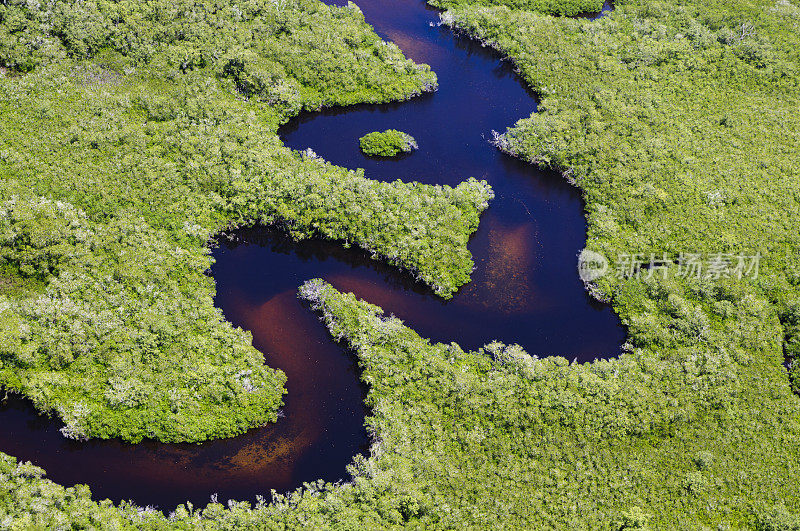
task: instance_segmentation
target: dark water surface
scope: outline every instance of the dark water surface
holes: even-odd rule
[[[438,25],[438,13],[419,0],[368,0],[357,2],[380,36],[393,41],[413,60],[429,64],[438,75],[440,91],[400,104],[368,105],[303,114],[280,130],[287,146],[297,149],[312,148],[318,155],[341,166],[364,168],[369,178],[455,185],[469,177],[488,180],[497,194],[470,245],[477,267],[472,280],[447,304],[405,274],[331,242],[312,241],[296,244],[270,229],[239,230],[216,250],[212,273],[218,284],[217,303],[231,322],[253,332],[255,346],[264,353],[267,364],[284,370],[288,376],[285,419],[237,438],[198,445],[126,444],[116,441],[73,442],[63,438],[58,430],[62,423],[38,416],[25,400],[10,399],[0,407],[0,450],[45,468],[52,479],[63,484],[88,483],[97,498],[126,499],[168,510],[187,500],[202,506],[214,492],[222,499],[254,500],[256,495],[288,490],[318,478],[334,481],[346,477],[345,468],[355,454],[365,450],[363,393],[352,356],[332,341],[315,316],[296,299],[296,288],[307,279],[321,276],[341,290],[350,291],[400,317],[425,337],[475,348],[495,339],[522,344],[533,355],[557,354],[583,361],[616,355],[625,333],[611,309],[589,298],[576,274],[576,256],[585,243],[585,224],[580,194],[555,173],[536,169],[500,153],[487,142],[493,128],[500,131],[536,110],[536,103],[508,63],[500,62],[498,55]],[[363,157],[357,139],[367,132],[389,128],[404,130],[416,138],[421,149],[396,161]]]

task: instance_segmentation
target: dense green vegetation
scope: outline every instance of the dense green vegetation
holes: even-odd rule
[[[469,179],[456,188],[370,181],[362,175],[283,148],[276,127],[301,110],[328,105],[401,99],[436,87],[433,72],[404,58],[396,46],[377,39],[356,7],[330,8],[310,0],[280,3],[110,2],[3,3],[0,7],[0,61],[9,70],[0,76],[0,254],[3,276],[0,310],[0,386],[30,397],[39,409],[60,415],[66,437],[121,437],[128,440],[200,441],[211,437],[228,437],[275,419],[283,398],[284,373],[265,367],[247,332],[233,328],[213,305],[214,282],[205,273],[210,266],[209,238],[227,227],[257,223],[278,225],[297,238],[319,236],[358,246],[417,275],[445,298],[469,279],[473,264],[465,245],[492,193],[486,184]]]
[[[365,154],[373,156],[391,157],[403,153],[409,153],[418,148],[416,141],[411,135],[394,129],[389,129],[382,132],[372,132],[362,136],[359,140],[361,149]]]
[[[546,14],[571,17],[584,14],[598,13],[603,9],[604,0],[474,0],[432,0],[430,4],[443,9],[449,9],[464,5],[470,5],[495,6],[502,5],[515,10],[529,11]]]
[[[46,526],[68,521],[135,525],[140,528],[396,528],[401,526],[447,528],[543,527],[619,529],[644,526],[690,528],[720,524],[725,528],[795,529],[800,521],[787,507],[796,508],[796,492],[790,484],[797,460],[787,458],[800,441],[785,425],[795,425],[798,408],[783,373],[770,369],[780,355],[780,325],[767,302],[755,299],[737,283],[696,282],[687,288],[662,280],[626,283],[619,305],[626,320],[643,321],[657,313],[660,321],[631,331],[634,347],[619,359],[576,365],[561,357],[535,359],[518,347],[494,343],[477,352],[465,352],[454,344],[430,344],[395,318],[384,317],[380,309],[340,293],[318,279],[302,286],[300,295],[322,314],[334,337],[346,340],[358,355],[363,380],[370,385],[368,427],[375,439],[368,458],[357,458],[351,469],[355,481],[337,486],[312,484],[269,505],[211,504],[200,512],[181,506],[168,521],[156,514],[92,503],[86,489],[65,489],[40,478],[41,470],[7,460],[1,469],[5,490],[0,507],[20,529],[34,522]],[[706,320],[704,337],[696,336],[696,320]],[[763,392],[746,391],[757,384]],[[739,401],[747,393],[746,407]]]
[[[800,247],[798,187],[800,172],[796,154],[800,151],[800,71],[800,47],[796,46],[800,9],[787,2],[747,4],[732,10],[729,2],[666,4],[650,2],[630,2],[619,5],[612,16],[587,23],[498,9],[467,8],[446,13],[451,24],[509,53],[530,85],[542,95],[539,111],[496,139],[501,148],[526,160],[560,169],[583,190],[587,203],[589,230],[587,248],[612,258],[627,254],[677,256],[681,253],[762,254],[759,278],[748,284],[754,296],[768,299],[786,325],[788,354],[794,353],[800,278],[795,260]],[[598,290],[613,299],[617,280],[613,274],[598,281]]]
[[[0,462],[0,522],[23,529],[65,523],[151,527],[378,528],[409,527],[651,529],[800,529],[800,403],[784,366],[784,352],[793,358],[792,373],[799,375],[800,274],[794,261],[798,255],[800,108],[800,7],[789,1],[617,1],[615,13],[596,21],[574,20],[500,7],[456,5],[442,19],[507,52],[542,99],[539,112],[496,139],[501,148],[527,160],[561,169],[585,194],[589,224],[587,248],[607,256],[694,253],[763,254],[758,278],[686,278],[675,263],[649,278],[608,275],[592,285],[593,292],[609,300],[630,330],[624,353],[617,359],[577,365],[561,357],[534,359],[515,346],[492,344],[477,352],[465,352],[456,345],[430,344],[397,320],[317,280],[306,284],[300,292],[323,316],[333,335],[352,344],[370,389],[368,426],[375,437],[370,458],[356,458],[351,484],[310,486],[270,505],[212,504],[200,513],[181,507],[171,520],[130,507],[116,508],[92,502],[86,489],[66,490],[39,477],[40,471],[9,459]],[[63,251],[54,249],[46,258],[11,252],[13,263],[59,268]]]

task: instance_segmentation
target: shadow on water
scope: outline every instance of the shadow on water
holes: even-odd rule
[[[535,100],[507,62],[500,61],[498,54],[437,25],[439,13],[418,0],[366,0],[358,4],[381,36],[395,41],[414,61],[428,63],[439,76],[439,92],[397,104],[357,106],[302,114],[279,131],[287,146],[297,149],[311,148],[328,161],[351,168],[362,167],[369,178],[455,185],[471,176],[489,181],[497,194],[469,245],[476,263],[473,281],[446,303],[409,275],[369,259],[365,252],[322,241],[292,242],[274,229],[237,230],[213,252],[216,262],[211,272],[218,284],[217,304],[232,323],[253,332],[254,344],[265,356],[265,362],[286,372],[288,393],[280,422],[231,439],[195,445],[169,445],[152,442],[130,445],[115,441],[76,442],[63,439],[58,430],[61,423],[37,415],[27,401],[11,397],[0,406],[2,451],[44,467],[50,478],[63,484],[88,483],[97,498],[128,499],[169,510],[185,500],[203,506],[214,492],[221,499],[255,500],[256,495],[289,490],[319,478],[334,481],[344,477],[347,463],[366,448],[364,389],[360,386],[353,357],[333,341],[314,315],[296,299],[296,288],[307,279],[321,276],[341,290],[352,292],[403,319],[425,337],[474,349],[495,339],[522,344],[532,355],[561,355],[583,361],[616,355],[625,333],[611,309],[589,298],[576,274],[576,256],[586,241],[581,195],[554,172],[540,170],[498,152],[487,141],[493,129],[501,130],[536,110]],[[396,160],[368,158],[361,154],[357,139],[367,132],[389,128],[404,130],[417,138],[420,150]]]

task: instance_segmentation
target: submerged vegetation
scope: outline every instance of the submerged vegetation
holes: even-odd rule
[[[40,477],[40,469],[0,459],[0,524],[7,527],[116,525],[143,528],[312,528],[472,527],[799,529],[800,525],[800,403],[783,362],[786,353],[797,376],[800,329],[798,253],[800,118],[800,6],[788,1],[627,0],[600,21],[575,20],[504,6],[453,4],[442,20],[506,52],[541,99],[539,111],[496,139],[502,149],[531,162],[558,168],[584,192],[589,222],[587,248],[613,261],[638,254],[643,262],[678,254],[761,255],[759,275],[740,279],[721,267],[690,276],[669,259],[649,271],[628,276],[621,268],[593,281],[593,292],[610,300],[628,328],[629,339],[620,358],[579,365],[559,356],[536,360],[514,345],[491,344],[474,353],[455,345],[431,344],[396,319],[318,280],[305,283],[300,293],[322,316],[334,336],[352,345],[370,390],[368,427],[375,439],[369,456],[354,459],[350,484],[311,484],[270,504],[213,503],[201,511],[181,506],[170,519],[151,511],[93,502],[86,488],[65,489]],[[320,233],[318,216],[339,211],[296,209],[307,189],[287,191],[269,177],[300,171],[333,187],[346,175],[379,197],[418,193],[422,187],[377,188],[362,176],[284,151],[271,134],[284,115],[251,100],[229,99],[225,83],[247,93],[250,81],[172,66],[173,79],[157,78],[173,91],[149,106],[138,103],[154,93],[141,80],[97,85],[108,70],[71,70],[57,78],[54,66],[37,66],[30,75],[3,80],[3,123],[4,243],[4,261],[45,292],[38,298],[5,297],[3,376],[33,382],[28,394],[75,385],[69,356],[88,339],[98,343],[76,361],[104,356],[102,370],[120,359],[119,349],[145,337],[150,341],[144,362],[176,362],[165,349],[209,353],[229,352],[231,366],[255,355],[242,334],[227,327],[217,313],[192,319],[198,293],[211,297],[204,246],[209,234],[223,225],[260,219],[263,209],[301,235]],[[461,190],[428,189],[447,213],[459,209],[456,235],[467,235],[491,192],[472,181]],[[126,157],[110,157],[111,146],[130,155],[153,152],[126,180],[100,181],[104,169],[126,169]],[[358,14],[309,4],[302,9],[321,10],[331,28],[349,21],[364,28]],[[25,32],[17,29],[17,47],[6,45],[3,57],[25,57]],[[136,151],[119,140],[120,131],[137,130],[145,122]],[[249,384],[256,388],[281,374],[255,368]],[[59,180],[45,163],[53,146],[59,146]],[[142,314],[113,314],[120,301],[135,301]],[[188,337],[174,321],[185,318],[197,328]],[[245,115],[256,132],[228,125]],[[55,113],[52,100],[84,114]],[[396,215],[418,215],[416,198]],[[41,57],[63,44],[41,41]],[[99,115],[92,112],[98,101],[110,102]],[[428,73],[408,73],[423,86]],[[120,290],[119,298],[106,298],[109,287]],[[305,19],[300,8],[287,23]]]
[[[373,156],[392,157],[402,153],[409,153],[418,148],[416,141],[411,135],[394,129],[390,129],[382,132],[372,132],[365,135],[359,139],[361,149],[365,154]]]

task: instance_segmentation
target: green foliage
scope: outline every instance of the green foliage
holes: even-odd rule
[[[382,132],[372,132],[362,136],[359,140],[361,149],[365,154],[373,156],[391,157],[403,153],[409,153],[418,147],[414,138],[409,134],[393,129],[389,129]]]
[[[268,505],[212,504],[202,511],[181,506],[171,520],[93,502],[83,488],[71,495],[10,458],[1,462],[0,522],[7,527],[82,525],[101,515],[108,526],[151,528],[492,528],[661,529],[714,528],[797,529],[800,499],[796,467],[800,436],[800,399],[793,393],[784,365],[784,352],[796,359],[800,275],[793,261],[800,246],[797,154],[800,150],[798,7],[789,1],[723,2],[631,0],[617,3],[614,14],[594,22],[560,19],[506,8],[462,5],[442,18],[508,53],[541,99],[540,111],[497,139],[502,148],[526,160],[560,169],[584,191],[589,222],[588,248],[614,259],[621,253],[762,252],[762,268],[757,280],[680,278],[668,267],[667,278],[601,278],[593,289],[610,299],[630,334],[620,358],[577,364],[563,357],[536,359],[515,345],[491,344],[476,352],[465,352],[456,344],[430,344],[395,318],[320,281],[306,282],[300,293],[321,314],[334,337],[347,341],[358,356],[371,410],[367,425],[374,438],[369,457],[354,459],[351,483],[332,485],[313,483]],[[19,337],[6,332],[2,345],[17,345]],[[152,107],[154,114],[171,108],[168,100]],[[3,160],[16,160],[24,150],[18,148]],[[3,329],[15,331],[13,315]],[[193,106],[180,101],[175,112]],[[211,190],[227,190],[214,180]]]
[[[201,511],[181,506],[170,520],[150,520],[148,527],[221,529],[238,528],[453,528],[540,527],[610,529],[715,526],[791,529],[798,492],[788,471],[797,443],[799,405],[780,370],[781,327],[769,304],[732,285],[698,282],[685,286],[671,280],[628,281],[618,305],[626,323],[651,323],[663,341],[652,344],[650,327],[631,326],[631,345],[621,358],[577,365],[560,356],[539,359],[528,355],[520,347],[495,342],[476,352],[465,352],[456,344],[432,344],[376,307],[339,292],[321,280],[308,281],[299,292],[322,317],[334,337],[348,342],[358,356],[363,381],[369,385],[367,426],[374,438],[369,457],[356,457],[350,484],[311,484],[268,505],[212,504]],[[32,477],[5,508],[13,523],[29,517],[31,500],[21,499],[26,491],[52,488],[46,480]],[[108,516],[121,525],[137,522],[125,507]],[[699,337],[690,324],[698,319],[706,323],[707,330]],[[47,516],[70,518],[56,506]],[[730,303],[724,315],[719,310],[721,300]],[[87,510],[100,511],[103,505],[89,504]]]
[[[212,282],[203,273],[210,265],[209,257],[173,246],[166,234],[134,219],[99,224],[68,203],[48,200],[14,198],[0,205],[6,263],[18,266],[23,275],[39,276],[48,283],[36,297],[3,298],[0,314],[0,379],[7,388],[24,393],[42,410],[55,410],[65,422],[64,435],[74,438],[119,436],[134,442],[148,436],[174,441],[197,440],[239,433],[268,419],[276,420],[285,375],[264,366],[262,356],[249,346],[250,334],[232,328],[212,305]],[[192,295],[184,291],[195,286],[201,289]]]
[[[469,179],[455,188],[371,181],[363,175],[284,148],[276,134],[277,126],[302,109],[330,105],[403,99],[436,86],[431,71],[404,58],[397,47],[377,39],[356,7],[330,8],[316,2],[179,3],[153,0],[144,2],[8,2],[0,6],[0,56],[6,67],[28,74],[0,77],[0,294],[0,385],[29,397],[39,409],[56,413],[65,421],[65,436],[193,441],[232,436],[275,419],[283,397],[284,374],[263,365],[263,356],[251,346],[251,334],[233,328],[213,305],[214,282],[205,273],[211,265],[208,246],[212,235],[227,228],[258,223],[278,225],[296,238],[322,237],[357,246],[416,275],[445,298],[467,281],[474,265],[466,245],[493,193],[486,183]],[[27,58],[10,60],[24,50]]]
[[[794,389],[796,393],[800,393],[800,302],[796,301],[787,305],[781,315],[781,320],[784,327],[785,343],[785,353],[789,361],[789,375]]]
[[[205,2],[160,0],[138,2],[106,0],[88,3],[72,0],[39,3],[11,0],[0,7],[0,65],[21,71],[30,71],[36,64],[63,59],[65,54],[75,58],[96,57],[110,51],[123,55],[126,66],[149,67],[166,77],[173,78],[192,70],[205,70],[218,76],[234,79],[242,90],[289,112],[301,107],[313,109],[323,106],[404,99],[436,86],[436,76],[424,65],[417,65],[403,57],[396,45],[382,41],[365,25],[360,10],[353,4],[340,8],[326,6],[314,0],[248,0],[235,4],[222,0]]]
[[[18,270],[22,277],[34,277],[45,281],[49,276],[58,274],[63,261],[72,257],[77,246],[89,240],[89,234],[76,228],[80,227],[85,215],[69,204],[44,199],[36,202],[21,202],[13,199],[0,206],[0,260],[4,266],[10,266]]]
[[[145,528],[156,529],[165,527],[163,515],[151,509],[142,509],[124,505],[118,508],[108,502],[96,503],[92,501],[89,489],[85,486],[63,487],[43,478],[44,474],[43,470],[28,463],[19,463],[13,458],[0,454],[0,526],[4,529],[19,531],[46,529],[96,529],[115,526],[125,529]]]
[[[431,509],[419,523],[445,528],[463,523],[491,528],[493,518],[523,528],[544,526],[593,528],[663,526],[669,522],[723,524],[739,527],[756,523],[757,516],[743,500],[796,505],[797,497],[783,468],[798,441],[798,404],[781,372],[780,325],[767,302],[755,298],[735,284],[696,282],[684,287],[680,281],[653,279],[646,282],[630,280],[621,289],[617,306],[630,330],[630,347],[619,359],[577,365],[559,357],[536,359],[515,346],[490,344],[481,352],[465,353],[455,345],[430,345],[393,318],[381,317],[379,310],[318,281],[307,283],[300,292],[321,312],[333,335],[348,340],[357,352],[372,390],[368,398],[374,413],[368,422],[380,443],[369,469],[395,475],[407,469],[410,482],[395,487],[399,499],[403,488],[416,489]],[[741,475],[749,478],[746,484],[724,480]],[[765,441],[742,444],[757,432]],[[779,450],[770,441],[781,437],[786,447]],[[718,311],[722,300],[732,305],[727,313]],[[698,321],[706,327],[699,337],[693,323]],[[772,420],[750,416],[755,409]]]
[[[800,531],[800,516],[799,516],[788,511],[785,506],[781,504],[776,506],[769,511],[765,511],[759,515],[757,527],[760,531]]]
[[[800,116],[794,111],[800,98],[800,54],[786,5],[763,2],[732,7],[726,2],[672,4],[642,1],[619,4],[613,14],[596,21],[563,20],[504,9],[463,8],[447,13],[451,24],[509,53],[532,88],[543,96],[538,113],[520,121],[497,141],[504,150],[529,161],[560,169],[586,193],[589,225],[588,248],[613,259],[622,254],[737,253],[762,254],[760,279],[750,284],[755,293],[770,300],[782,314],[798,292],[795,259],[800,240],[795,221],[800,215],[800,205],[794,192],[800,182],[800,171],[794,155],[800,148]],[[616,288],[612,275],[598,282],[600,290],[612,297]]]
[[[515,10],[528,11],[551,15],[566,16],[571,17],[588,13],[599,13],[603,8],[604,0],[432,0],[430,4],[443,9],[451,9],[460,6],[497,6],[501,5]]]

